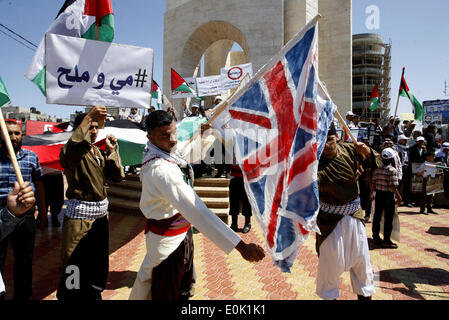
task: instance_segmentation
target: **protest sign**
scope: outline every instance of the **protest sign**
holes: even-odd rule
[[[222,90],[228,90],[236,88],[243,79],[245,75],[249,73],[251,79],[253,75],[252,68],[252,62],[247,64],[238,65],[225,68],[221,68],[221,80]]]
[[[150,107],[152,83],[153,63],[154,56],[153,49],[98,41],[47,33],[45,48],[46,76],[46,93],[47,103],[53,104],[76,105],[97,105],[123,107]]]
[[[210,76],[206,77],[196,78],[197,93],[199,97],[212,96],[219,95],[222,93],[221,82],[221,76],[217,75],[218,76]]]

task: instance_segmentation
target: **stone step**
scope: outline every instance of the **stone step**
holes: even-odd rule
[[[120,198],[125,202],[135,202],[139,203],[140,202],[141,192],[140,190],[134,190],[126,188],[119,186],[110,186],[107,191],[108,197],[108,198],[112,196],[113,197]]]
[[[111,187],[126,190],[140,191],[141,189],[141,185],[140,181],[130,180],[129,180],[125,179],[127,180],[123,180],[120,182],[114,182],[108,181],[108,185]]]
[[[221,198],[225,198],[229,197],[229,191],[228,187],[219,187],[199,186],[195,186],[194,189],[197,194],[202,198],[204,197]]]
[[[200,178],[194,180],[194,186],[198,186],[215,187],[228,187],[229,185],[229,180],[231,179],[225,178]]]
[[[209,209],[225,209],[229,207],[229,203],[228,198],[217,198],[201,197],[202,200],[206,205]]]

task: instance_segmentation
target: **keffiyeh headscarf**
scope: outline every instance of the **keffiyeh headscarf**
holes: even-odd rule
[[[180,168],[188,169],[190,178],[193,180],[194,175],[193,170],[189,163],[185,160],[183,155],[181,151],[176,147],[170,153],[159,148],[153,144],[149,140],[143,153],[143,157],[142,164],[144,164],[150,160],[156,158],[160,158],[172,162],[176,163]]]

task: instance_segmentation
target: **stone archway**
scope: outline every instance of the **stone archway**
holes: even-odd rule
[[[319,12],[322,16],[319,23],[319,71],[321,80],[325,82],[333,101],[338,105],[341,114],[352,109],[352,0],[227,0],[166,0],[167,8],[164,17],[164,54],[163,91],[178,111],[182,108],[180,99],[171,99],[170,86],[170,69],[172,68],[185,77],[193,76],[203,53],[214,43],[227,39],[238,43],[246,54],[246,60],[252,64],[255,73],[276,54],[288,40]],[[225,66],[222,61],[220,67]]]
[[[244,52],[248,55],[248,49],[244,35],[238,28],[227,22],[223,21],[211,21],[204,24],[195,30],[185,44],[182,54],[183,59],[185,59],[183,69],[189,74],[193,74],[193,72],[197,67],[202,56],[215,42],[222,40],[229,40],[233,42],[237,42],[242,48]],[[230,43],[224,43],[221,47],[228,47]],[[217,48],[216,50],[221,48]]]

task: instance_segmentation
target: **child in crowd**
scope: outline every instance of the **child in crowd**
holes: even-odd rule
[[[402,198],[398,190],[399,183],[398,172],[392,165],[394,161],[394,150],[390,148],[385,148],[382,152],[382,157],[383,167],[374,170],[372,179],[370,199],[374,201],[374,191],[376,192],[375,199],[375,209],[372,228],[373,242],[377,245],[381,245],[386,248],[398,248],[397,244],[393,243],[390,239],[393,227],[393,219],[396,207],[394,206],[401,204]],[[384,239],[382,241],[379,235],[380,229],[380,224],[383,211],[385,211],[384,216]]]
[[[435,177],[437,168],[435,166],[435,155],[433,151],[428,151],[425,155],[426,160],[420,167],[417,171],[417,175],[423,176],[423,184],[420,205],[420,213],[425,214],[434,213],[432,214],[437,214],[432,208],[432,203],[434,196],[434,194],[428,195],[426,191],[428,182],[431,177]],[[427,212],[424,211],[427,206]]]

